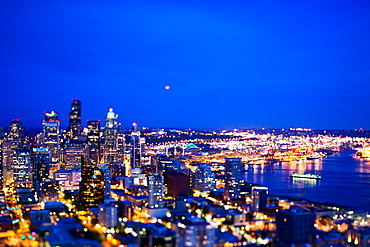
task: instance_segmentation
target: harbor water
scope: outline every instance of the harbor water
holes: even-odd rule
[[[354,150],[344,150],[322,159],[287,162],[283,162],[261,165],[250,165],[248,171],[244,173],[244,178],[247,182],[261,184],[269,188],[269,194],[282,195],[303,198],[319,202],[326,202],[349,206],[359,210],[370,212],[370,158],[360,158],[356,156]],[[321,176],[322,180],[291,178],[290,176],[293,172],[302,173],[314,173]]]

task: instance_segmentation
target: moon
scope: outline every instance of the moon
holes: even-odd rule
[[[171,89],[170,88],[170,86],[165,86],[164,88],[167,90]]]

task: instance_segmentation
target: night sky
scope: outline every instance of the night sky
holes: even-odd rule
[[[0,0],[0,126],[8,126],[12,119],[20,119],[25,126],[41,126],[44,111],[58,111],[63,127],[67,125],[72,98],[82,99],[83,125],[88,120],[104,119],[109,108],[113,107],[123,125],[128,126],[133,122],[138,122],[140,126],[209,128],[244,127],[304,127],[320,129],[370,129],[370,1],[339,0],[327,1],[266,1],[187,1],[105,0],[97,1],[59,0],[37,1]]]

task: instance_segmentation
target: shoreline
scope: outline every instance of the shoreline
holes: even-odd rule
[[[304,198],[285,195],[269,194],[270,196],[277,197],[280,199],[278,200],[285,199],[292,201],[300,202],[304,202],[312,204],[316,206],[327,207],[335,207],[339,209],[340,210],[348,211],[352,211],[360,213],[366,212],[367,214],[369,211],[355,208],[347,205],[343,205],[330,202],[324,202],[316,201]]]

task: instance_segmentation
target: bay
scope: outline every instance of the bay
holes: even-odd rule
[[[269,194],[284,195],[302,198],[320,202],[328,202],[352,207],[357,210],[370,211],[370,159],[366,159],[357,157],[354,150],[344,150],[322,159],[274,163],[272,164],[250,166],[248,172],[244,172],[244,178],[247,182],[261,184],[269,188]],[[304,173],[315,173],[322,176],[322,180],[300,179],[293,179],[289,177],[293,172]]]

